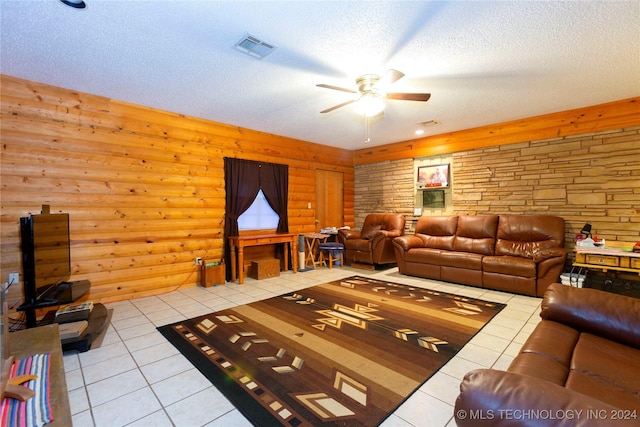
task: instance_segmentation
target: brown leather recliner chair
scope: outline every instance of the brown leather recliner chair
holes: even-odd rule
[[[592,289],[575,288],[558,284],[550,284],[542,302],[542,318],[506,371],[479,369],[467,373],[460,387],[461,392],[456,401],[454,413],[458,427],[501,426],[565,426],[569,427],[592,426],[640,426],[640,299],[629,297]]]
[[[405,218],[403,214],[368,214],[365,220],[361,230],[339,230],[338,237],[340,242],[343,243],[345,250],[345,263],[349,264],[354,263],[361,263],[373,265],[388,264],[394,264],[396,260],[393,245],[393,239],[404,234]]]

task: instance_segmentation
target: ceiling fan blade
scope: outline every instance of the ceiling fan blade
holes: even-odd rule
[[[358,99],[353,99],[340,104],[339,104],[324,110],[319,113],[327,113],[337,109],[355,102]]]
[[[350,89],[340,87],[326,84],[317,84],[316,86],[318,87],[336,90],[342,91],[350,93],[357,93],[357,91]]]
[[[424,102],[429,100],[432,94],[426,93],[387,93],[386,98],[394,100],[401,100],[420,101]]]
[[[405,74],[397,70],[389,69],[379,80],[375,86],[378,89],[383,91],[387,88],[392,84],[402,78]]]

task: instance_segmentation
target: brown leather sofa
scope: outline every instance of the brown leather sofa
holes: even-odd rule
[[[640,299],[619,295],[597,290],[553,284],[548,287],[542,302],[541,320],[506,371],[483,369],[471,371],[465,375],[455,406],[454,416],[459,427],[475,426],[605,426],[610,427],[640,425]]]
[[[361,230],[348,230],[340,229],[338,235],[339,241],[344,244],[345,252],[345,263],[349,264],[356,263],[362,263],[371,265],[394,264],[396,261],[393,246],[393,238],[404,235],[405,219],[404,215],[398,214],[368,214],[365,219]]]
[[[549,284],[557,282],[563,270],[567,255],[565,248],[565,220],[557,216],[535,215],[462,215],[458,216],[422,216],[417,222],[414,235],[405,235],[394,239],[393,243],[399,272],[404,274],[541,297]]]

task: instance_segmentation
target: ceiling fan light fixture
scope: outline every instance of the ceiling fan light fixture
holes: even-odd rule
[[[379,114],[384,110],[385,106],[384,102],[381,96],[371,92],[368,92],[361,96],[355,104],[355,111],[359,114],[369,117],[373,117]]]
[[[83,0],[59,0],[63,3],[68,6],[78,9],[83,9],[87,6],[86,5]]]

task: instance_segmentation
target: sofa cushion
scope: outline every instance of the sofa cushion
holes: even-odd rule
[[[454,238],[456,231],[458,220],[458,216],[443,216],[429,217],[425,216],[418,219],[415,230],[415,235],[420,235],[425,242],[425,246],[429,248],[448,250],[452,250]]]
[[[368,229],[378,227],[379,230],[398,231],[398,235],[403,234],[405,223],[405,217],[400,214],[368,214],[365,218],[362,229],[363,232]]]
[[[574,350],[569,377],[565,387],[622,408],[637,408],[640,389],[640,375],[638,375],[638,364],[640,360],[640,350],[632,348],[608,339],[587,333],[582,333]]]
[[[579,332],[574,329],[559,323],[551,321],[541,321],[530,335],[518,354],[512,362],[508,370],[510,372],[539,378],[564,386],[569,373],[573,349],[579,338]]]
[[[538,252],[548,248],[559,247],[564,247],[565,231],[564,219],[559,217],[543,215],[501,215],[498,224],[495,248],[495,255],[508,255],[532,259]]]
[[[568,325],[580,331],[585,331],[608,338],[640,350],[640,299],[628,297],[598,290],[585,288],[575,288],[555,283],[548,287],[541,305],[542,309],[540,316],[544,319],[551,320]]]
[[[458,217],[458,224],[455,237],[453,244],[453,249],[460,252],[466,252],[487,255],[493,255],[494,251],[496,232],[498,221],[498,215],[480,215],[476,216],[470,215],[464,215]]]
[[[465,269],[478,270],[482,270],[482,263],[483,255],[465,252],[443,251],[440,256],[440,266],[456,267]]]
[[[426,248],[414,248],[409,251],[405,252],[404,258],[406,262],[414,262],[428,264],[440,265],[440,256],[442,251],[438,249]]]
[[[361,233],[360,238],[363,239],[368,240],[374,237],[377,232],[381,230],[381,226],[379,225],[365,225],[362,230]]]
[[[530,259],[522,258],[514,256],[485,256],[482,260],[482,268],[484,272],[504,274],[506,275],[530,278],[536,278],[536,264]]]

